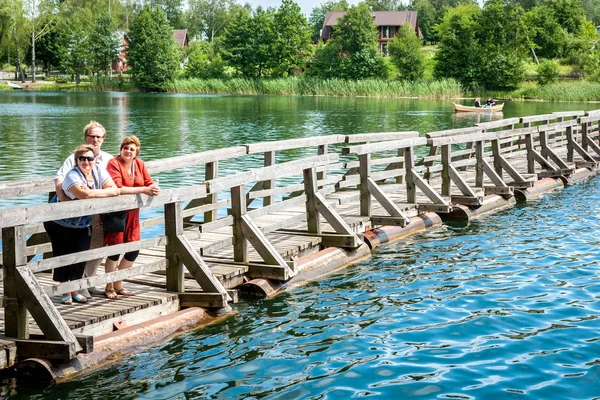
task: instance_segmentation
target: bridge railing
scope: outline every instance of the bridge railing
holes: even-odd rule
[[[46,345],[60,347],[63,355],[66,347],[70,359],[82,348],[48,296],[100,285],[166,268],[167,290],[180,293],[184,292],[183,279],[185,266],[203,289],[203,293],[198,293],[199,300],[222,308],[230,298],[224,287],[215,277],[191,245],[183,230],[182,203],[191,199],[206,197],[206,184],[201,184],[182,188],[162,190],[158,196],[126,195],[110,198],[84,200],[0,210],[0,220],[2,224],[5,306],[5,332],[7,336],[25,339],[29,336],[27,310],[31,314],[47,340],[59,342]],[[125,210],[143,207],[163,207],[165,215],[165,235],[132,243],[110,246],[32,262],[27,261],[26,226],[53,220],[93,214]],[[150,248],[166,244],[166,259],[122,270],[43,287],[39,282],[35,274],[63,266],[125,252]]]

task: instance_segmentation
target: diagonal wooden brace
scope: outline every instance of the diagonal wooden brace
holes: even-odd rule
[[[591,155],[579,145],[576,141],[572,141],[571,144],[572,148],[586,161],[591,162],[596,162],[592,155]]]
[[[485,174],[489,177],[493,184],[498,187],[509,187],[496,172],[492,166],[485,160],[482,160]]]
[[[212,273],[209,268],[184,235],[177,235],[177,246],[179,255],[183,263],[201,287],[205,293],[217,293],[227,295],[227,300],[231,302],[231,299],[223,285]]]
[[[559,168],[560,169],[569,169],[570,167],[553,151],[550,147],[546,147],[545,151],[549,158],[554,161]]]
[[[506,171],[509,176],[516,182],[519,183],[525,182],[528,180],[514,168],[502,155],[495,156],[500,162],[502,169]]]
[[[456,168],[451,164],[449,166],[449,171],[450,177],[464,196],[477,197],[477,194],[469,187],[467,183],[462,177]]]
[[[446,206],[450,206],[449,202],[429,185],[427,181],[426,181],[418,174],[413,170],[411,170],[413,180],[415,184],[427,197],[431,201],[435,204],[442,204]]]
[[[367,180],[367,184],[370,194],[377,200],[390,216],[395,217],[400,219],[400,226],[404,227],[410,223],[410,218],[404,214],[392,200],[388,197],[386,193],[382,191],[378,184],[369,177]]]
[[[315,194],[316,206],[319,212],[333,228],[337,233],[353,236],[354,238],[353,248],[358,247],[363,244],[360,239],[352,230],[341,217],[326,200],[321,193],[317,192]]]
[[[243,214],[241,217],[241,226],[244,237],[255,249],[267,264],[278,266],[287,272],[287,276],[290,278],[296,275],[296,272],[292,270],[273,245],[269,241],[257,225],[256,225],[248,214]]]
[[[31,271],[26,266],[17,267],[15,276],[19,291],[28,310],[48,340],[61,341],[74,344],[75,351],[79,353],[82,349],[75,336]]]
[[[545,169],[549,171],[557,171],[560,169],[555,168],[552,164],[537,151],[536,150],[532,150],[531,152],[533,156],[535,161],[536,161]]]

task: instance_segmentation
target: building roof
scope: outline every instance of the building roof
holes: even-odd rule
[[[187,29],[174,29],[173,32],[173,36],[179,47],[182,47],[187,46],[188,42],[188,38]]]
[[[371,13],[374,18],[374,24],[377,26],[400,26],[407,22],[413,27],[420,37],[422,37],[421,33],[417,25],[417,17],[418,15],[416,11],[371,11]],[[326,27],[332,27],[338,24],[338,19],[345,15],[347,11],[328,11],[325,17],[321,34],[323,39],[327,39]]]

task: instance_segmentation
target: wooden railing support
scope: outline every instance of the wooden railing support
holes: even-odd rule
[[[177,238],[183,234],[183,228],[182,207],[181,202],[164,204],[165,224],[165,235],[167,236],[166,253],[166,257],[168,261],[166,272],[166,285],[168,291],[180,293],[185,291],[184,282],[184,271],[182,261],[180,257]]]
[[[27,310],[23,301],[19,294],[17,287],[17,268],[27,264],[25,226],[21,225],[20,226],[10,227],[2,229],[2,241],[4,273],[3,281],[4,293],[4,304],[5,332],[6,336],[24,339],[29,338],[29,328],[27,316]]]

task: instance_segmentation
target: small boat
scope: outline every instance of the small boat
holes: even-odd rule
[[[493,107],[484,107],[486,106],[481,107],[467,106],[459,104],[453,103],[455,112],[498,112],[502,110],[504,105],[504,103],[492,106]]]

